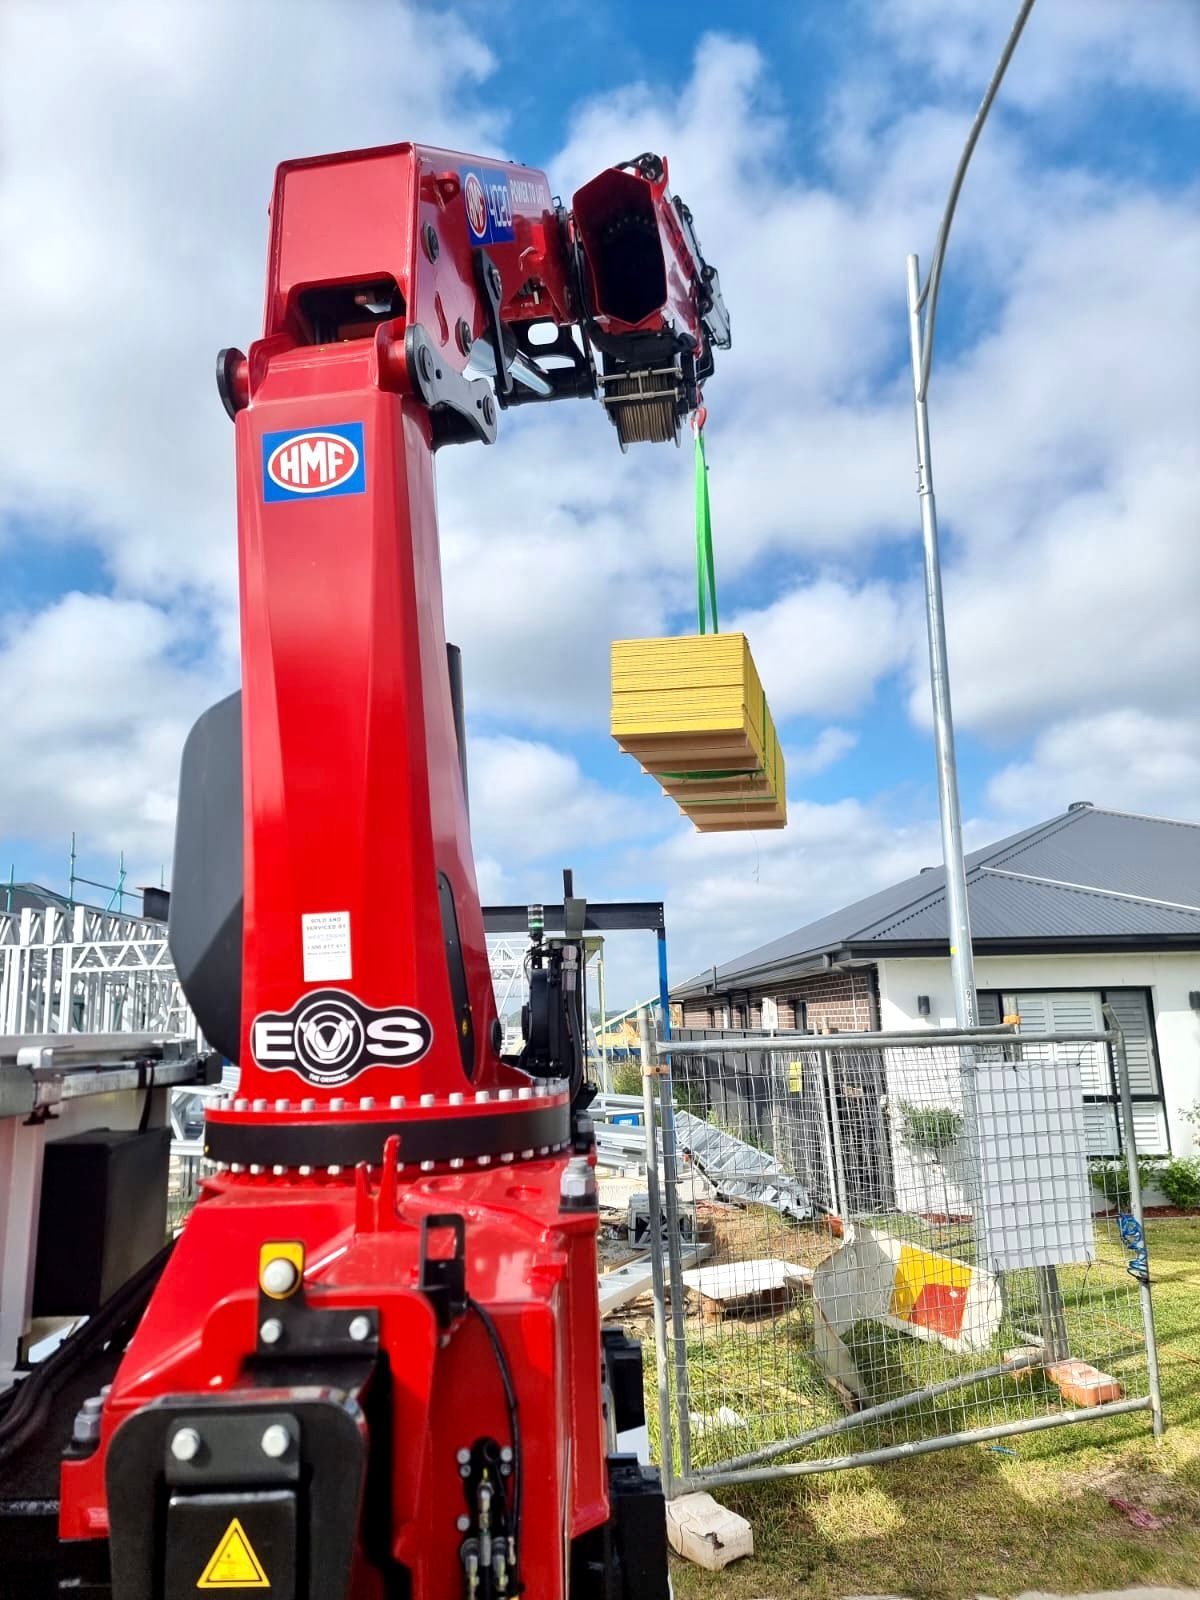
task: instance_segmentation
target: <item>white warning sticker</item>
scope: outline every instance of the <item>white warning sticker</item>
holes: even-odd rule
[[[302,933],[304,980],[308,982],[342,981],[352,979],[350,931],[350,915],[347,910],[302,914]]]

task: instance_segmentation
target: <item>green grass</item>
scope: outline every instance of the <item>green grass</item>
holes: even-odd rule
[[[1200,1221],[1161,1220],[1147,1224],[1168,1436],[1160,1446],[1152,1442],[1147,1412],[1015,1437],[994,1446],[969,1446],[877,1467],[717,1491],[721,1502],[751,1520],[757,1554],[715,1575],[675,1560],[672,1577],[679,1600],[788,1600],[802,1592],[808,1600],[829,1600],[848,1594],[902,1593],[930,1600],[955,1600],[980,1593],[1001,1597],[1035,1588],[1071,1593],[1134,1584],[1190,1585],[1200,1578]],[[801,1329],[773,1344],[769,1366],[760,1362],[743,1397],[748,1415],[761,1420],[763,1396],[777,1397],[810,1426],[836,1414],[789,1349],[803,1344]],[[930,1348],[900,1336],[887,1341],[887,1391],[902,1392],[914,1369],[930,1374]],[[1113,1304],[1111,1276],[1063,1281],[1074,1318]],[[1109,1501],[1118,1496],[1168,1521],[1161,1531],[1138,1531]],[[854,1449],[911,1436],[901,1431],[853,1430],[846,1440]],[[970,1415],[969,1427],[1000,1419],[1001,1398],[988,1393]],[[751,1446],[755,1436],[735,1438],[701,1440],[719,1455]],[[1108,1366],[1137,1394],[1137,1360],[1127,1357]],[[693,1352],[697,1363],[720,1362],[721,1340],[710,1340]],[[1114,1358],[1132,1326],[1126,1313],[1112,1330]],[[1048,1409],[1048,1396],[1029,1392],[1030,1414]]]

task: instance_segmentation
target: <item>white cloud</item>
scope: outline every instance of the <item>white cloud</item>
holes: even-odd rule
[[[475,862],[477,885],[480,898],[483,905],[511,903],[514,898],[511,879],[503,864],[491,856],[483,856],[476,854]]]
[[[619,796],[583,775],[575,759],[547,744],[506,735],[474,735],[468,740],[473,835],[477,855],[510,863],[538,860],[578,848],[590,849],[646,831],[653,823],[653,813],[640,799]]]
[[[786,764],[790,775],[815,775],[835,764],[858,745],[859,737],[857,733],[839,726],[823,728],[809,746],[786,751]]]
[[[1069,115],[1084,91],[1116,85],[1200,98],[1200,14],[1190,0],[1053,0],[1035,7],[1004,81],[1004,100],[1028,109],[1049,107]],[[1017,13],[1017,0],[1010,4],[962,5],[959,0],[871,0],[870,21],[901,57],[931,73],[943,87],[980,97]]]
[[[0,408],[0,547],[34,528],[52,556],[58,532],[90,540],[101,551],[118,597],[69,595],[37,616],[11,617],[1,665],[9,773],[0,805],[0,831],[57,845],[73,827],[97,846],[169,861],[180,747],[192,717],[236,679],[236,546],[233,433],[215,392],[214,357],[221,344],[246,345],[259,334],[269,198],[274,165],[285,158],[414,136],[453,147],[493,149],[503,130],[503,113],[482,107],[476,90],[492,68],[492,56],[468,23],[451,11],[438,12],[436,49],[429,49],[430,15],[417,4],[288,0],[287,4],[77,3],[6,0],[0,51],[0,301],[8,311]]]
[[[0,834],[37,837],[63,845],[72,830],[79,831],[81,845],[114,853],[123,848],[148,865],[170,861],[174,829],[176,781],[183,741],[194,717],[223,691],[208,671],[184,663],[190,632],[179,620],[144,602],[71,593],[33,617],[9,616],[0,629],[0,703],[4,706],[6,778],[0,792]]]
[[[600,504],[586,518],[527,504],[528,484],[508,496],[500,489],[482,525],[471,516],[466,497],[455,497],[442,547],[447,635],[464,648],[464,685],[471,711],[573,730],[589,725],[598,735],[608,720],[610,644],[614,636],[655,637],[666,629],[664,599],[670,592],[624,523]]]
[[[878,680],[907,662],[913,651],[915,622],[892,585],[880,582],[859,584],[825,576],[795,587],[763,610],[742,612],[731,619],[731,628],[746,632],[775,721],[797,714],[842,714],[862,709],[870,700]]]
[[[231,599],[234,567],[233,439],[212,380],[216,351],[259,334],[270,180],[278,160],[395,139],[401,106],[405,131],[436,143],[492,148],[502,123],[479,107],[475,88],[492,67],[487,48],[453,12],[438,13],[436,49],[428,48],[431,21],[420,5],[395,2],[384,12],[368,0],[333,7],[310,0],[281,5],[138,3],[44,5],[6,0],[0,61],[0,234],[0,300],[8,309],[0,450],[0,516],[38,512],[85,522],[127,590],[162,595],[196,584]]]
[[[1046,728],[1036,739],[1028,759],[1006,765],[991,779],[988,792],[991,805],[1021,820],[1033,820],[1062,811],[1074,800],[1088,800],[1102,806],[1165,815],[1200,822],[1200,728],[1194,718],[1155,716],[1126,707],[1065,720]]]
[[[1200,403],[1194,330],[1200,326],[1200,223],[1192,197],[1173,201],[1118,191],[1110,206],[1051,223],[1030,251],[992,333],[934,379],[931,407],[941,517],[949,532],[946,595],[956,713],[963,724],[1011,736],[1072,712],[1133,703],[1146,711],[1191,706],[1200,664],[1200,637],[1181,598],[1200,583],[1200,548],[1195,537],[1195,508],[1200,491]],[[922,677],[913,687],[910,710],[920,724],[928,721],[928,694]]]
[[[941,859],[936,820],[914,823],[896,821],[886,800],[871,801],[850,798],[822,805],[793,797],[789,797],[789,821],[786,830],[704,836],[680,830],[645,858],[646,873],[664,882],[673,979],[680,980],[709,965],[721,964]]]

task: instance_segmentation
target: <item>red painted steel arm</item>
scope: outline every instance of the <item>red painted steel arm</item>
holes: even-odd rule
[[[588,1551],[611,1522],[597,1290],[594,1140],[564,1081],[538,1079],[501,1059],[447,665],[433,471],[439,444],[494,439],[500,409],[527,401],[599,395],[622,442],[673,438],[728,331],[718,286],[656,156],[602,174],[562,208],[542,173],[407,143],[280,166],[272,201],[264,333],[247,354],[222,352],[218,384],[236,427],[243,677],[244,909],[240,1094],[207,1113],[206,1150],[216,1164],[104,1397],[98,1441],[63,1462],[60,1531],[65,1542],[109,1539],[115,1596],[192,1592],[218,1557],[233,1513],[277,1591],[322,1600],[442,1599],[458,1592],[564,1600],[573,1548],[605,1596],[615,1591]],[[481,1461],[492,1476],[506,1534],[476,1590],[471,1565],[489,1540]],[[668,1592],[663,1538],[651,1587],[639,1577],[638,1600]],[[440,1231],[456,1240],[449,1263],[428,1242]],[[268,1450],[265,1423],[291,1441]]]
[[[497,418],[491,386],[468,372],[468,357],[491,356],[501,402],[539,397],[539,383],[593,387],[597,352],[610,374],[598,380],[623,438],[666,436],[694,401],[697,376],[719,331],[712,286],[685,209],[670,201],[665,163],[651,157],[602,174],[577,194],[570,214],[554,202],[545,174],[410,144],[283,164],[273,197],[264,336],[231,371],[228,400],[237,414],[246,798],[242,1091],[250,1102],[296,1087],[292,1065],[319,1096],[353,1081],[360,1096],[394,1094],[400,1065],[407,1096],[513,1084],[493,1045],[495,1016],[447,683],[431,454],[440,441],[494,438]],[[336,1007],[300,1015],[295,1009],[315,982],[345,990],[369,1010],[342,1020],[365,1031],[360,1053],[339,1066]],[[580,330],[574,371],[539,367],[524,331],[534,320]],[[349,486],[321,482],[322,448],[361,455]],[[329,1057],[328,1072],[303,1049],[304,1028]],[[313,457],[314,484],[292,482],[307,449]]]

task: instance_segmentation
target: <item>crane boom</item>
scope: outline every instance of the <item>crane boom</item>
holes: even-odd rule
[[[275,1600],[497,1600],[523,1592],[542,1600],[652,1600],[667,1593],[661,1495],[655,1474],[611,1450],[634,1351],[599,1327],[596,1276],[596,1190],[581,1031],[582,920],[552,940],[533,927],[533,990],[524,1052],[503,1057],[470,842],[460,725],[444,630],[432,458],[442,444],[493,442],[504,408],[571,397],[600,398],[622,444],[675,439],[730,332],[716,272],[703,258],[689,211],[669,194],[666,161],[648,154],[600,174],[562,206],[543,172],[414,144],[284,162],[274,180],[263,337],[218,357],[219,394],[235,423],[243,692],[202,717],[184,755],[171,936],[181,977],[205,1035],[240,1065],[240,1089],[208,1114],[205,1151],[215,1164],[105,1393],[98,1433],[63,1462],[60,1532],[67,1553],[107,1540],[114,1600],[269,1589]]]

